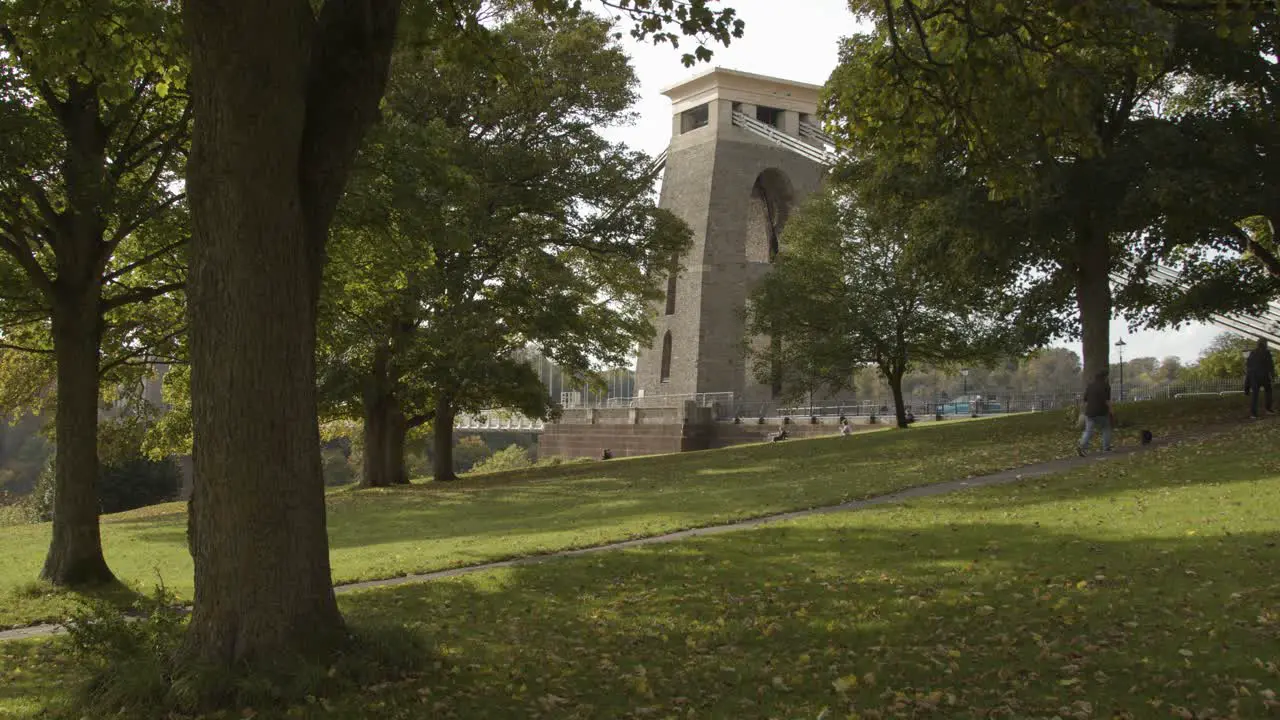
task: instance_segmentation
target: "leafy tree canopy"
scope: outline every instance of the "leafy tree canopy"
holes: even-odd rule
[[[1044,342],[1043,325],[1007,295],[993,288],[972,287],[962,295],[945,279],[912,262],[905,249],[913,232],[928,231],[915,225],[904,207],[895,212],[860,205],[854,196],[836,186],[810,200],[786,226],[787,245],[776,266],[753,293],[749,314],[749,330],[754,335],[770,335],[775,341],[757,354],[756,371],[763,381],[780,369],[784,391],[793,395],[819,384],[836,391],[849,386],[860,366],[872,365],[889,381],[897,406],[899,426],[906,426],[901,379],[912,367],[989,359]]]

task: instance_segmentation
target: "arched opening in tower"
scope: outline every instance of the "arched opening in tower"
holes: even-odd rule
[[[767,263],[773,262],[781,249],[780,237],[790,212],[794,194],[790,181],[781,171],[770,168],[759,174],[752,187],[748,212],[746,242],[746,258],[748,262]]]

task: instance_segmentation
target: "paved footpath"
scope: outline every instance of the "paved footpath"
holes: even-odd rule
[[[1070,457],[1014,468],[989,475],[919,486],[862,500],[748,519],[726,524],[703,527],[580,549],[562,551],[420,574],[341,585],[334,589],[338,593],[418,583],[504,568],[536,564],[555,559],[677,541],[689,538],[725,533],[817,515],[858,510],[869,507],[892,504],[979,487],[1002,485],[1059,473],[1079,467],[1133,454],[1146,449],[1172,444],[1190,437],[1201,438],[1221,432],[1220,428],[1206,428],[1192,436],[1170,436],[1147,446],[1126,446],[1110,453]],[[0,641],[44,637],[64,632],[62,626],[53,623],[0,631]]]

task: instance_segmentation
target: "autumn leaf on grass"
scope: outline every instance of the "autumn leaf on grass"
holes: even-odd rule
[[[856,674],[851,674],[838,678],[831,683],[836,692],[843,695],[856,689],[858,684],[858,678]]]

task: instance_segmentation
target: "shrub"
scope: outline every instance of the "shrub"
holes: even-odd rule
[[[478,463],[490,457],[494,452],[485,444],[482,438],[472,435],[465,436],[458,440],[453,451],[453,463],[455,472],[466,472],[470,470]]]
[[[320,660],[281,656],[253,668],[215,668],[184,661],[181,654],[186,615],[163,586],[125,612],[104,601],[88,601],[66,624],[75,666],[86,669],[89,679],[75,696],[77,715],[92,717],[169,718],[231,707],[279,707],[348,692],[380,682],[399,680],[423,669],[435,659],[421,636],[400,626],[351,627],[336,652]]]
[[[175,500],[180,492],[182,483],[181,469],[174,459],[153,460],[142,457],[102,466],[99,476],[98,491],[100,510],[104,514],[124,511]],[[28,500],[27,513],[32,523],[52,520],[55,481],[54,476],[54,461],[51,455],[40,474],[36,486]]]
[[[341,448],[334,447],[322,450],[322,471],[326,486],[340,486],[350,484],[356,480],[356,472],[348,458],[348,452]]]
[[[181,644],[184,621],[184,614],[171,593],[161,586],[156,588],[151,596],[140,598],[128,614],[105,600],[88,600],[73,613],[66,627],[76,664],[89,670],[90,679],[81,690],[80,702],[88,707],[113,709],[159,704],[167,694],[170,681],[170,665]]]
[[[100,477],[98,490],[101,512],[106,513],[121,512],[177,499],[182,483],[182,475],[178,464],[172,457],[157,461],[141,457],[103,467]]]
[[[477,474],[498,472],[528,468],[535,465],[526,450],[518,445],[512,444],[473,466],[471,472]]]

